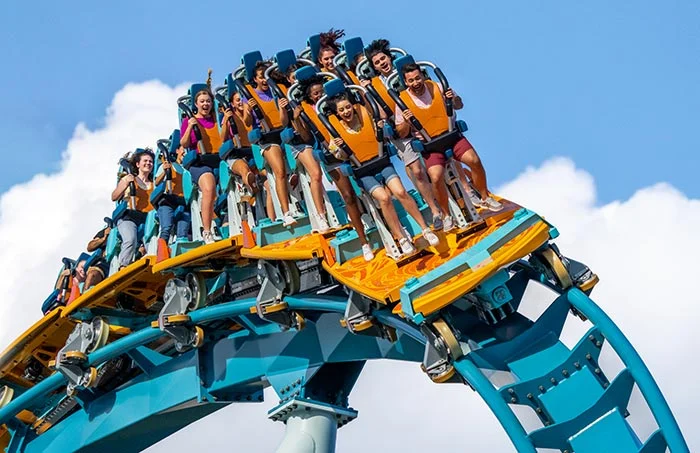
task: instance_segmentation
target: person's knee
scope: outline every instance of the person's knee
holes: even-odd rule
[[[390,201],[390,196],[384,190],[380,189],[377,189],[372,192],[372,197],[374,198],[383,206],[387,205]]]
[[[405,189],[404,187],[401,187],[397,189],[392,191],[393,195],[400,200],[405,200],[409,197],[408,193]]]

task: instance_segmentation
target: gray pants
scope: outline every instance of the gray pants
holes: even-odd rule
[[[139,242],[138,225],[132,219],[120,219],[117,224],[118,231],[121,237],[121,247],[118,259],[120,267],[123,266],[128,266],[133,261],[138,242]]]

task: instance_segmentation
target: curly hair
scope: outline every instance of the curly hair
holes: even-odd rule
[[[308,103],[313,105],[313,102],[310,97],[310,90],[312,86],[319,85],[323,85],[325,81],[324,77],[320,75],[315,75],[298,83],[300,87],[303,96],[303,100]]]
[[[330,109],[330,110],[333,114],[337,115],[337,104],[342,101],[350,101],[348,96],[345,92],[337,94],[328,100],[328,105]]]
[[[138,172],[138,169],[137,165],[140,161],[142,156],[147,155],[151,157],[154,162],[155,160],[155,155],[151,148],[147,147],[143,149],[137,149],[131,156],[129,160],[131,164],[134,171]],[[152,182],[153,177],[152,173],[148,175],[148,179]]]

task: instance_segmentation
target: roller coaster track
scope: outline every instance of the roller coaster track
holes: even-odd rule
[[[582,276],[551,242],[559,233],[535,214],[511,203],[504,213],[494,216],[484,229],[440,236],[445,249],[422,248],[414,257],[398,264],[380,255],[374,264],[365,264],[361,257],[338,262],[330,244],[344,229],[325,234],[303,234],[281,244],[259,245],[250,237],[240,236],[190,250],[161,262],[147,256],[100,283],[66,307],[56,308],[21,336],[0,357],[0,444],[6,452],[133,451],[144,449],[189,424],[232,403],[263,402],[263,389],[271,385],[280,399],[268,417],[288,425],[279,452],[334,452],[336,430],[358,416],[347,399],[367,359],[390,359],[416,362],[434,383],[461,385],[478,393],[496,417],[519,453],[548,449],[580,453],[689,451],[675,418],[645,364],[616,325],[588,296],[598,280],[592,272]],[[636,385],[659,428],[642,440],[628,422],[630,397]],[[534,320],[521,313],[527,286],[547,287],[556,296]],[[625,366],[615,377],[607,374],[599,359],[606,342]],[[585,323],[587,330],[571,348],[561,338],[566,322]],[[519,405],[530,407],[540,426],[528,431],[512,408]],[[495,373],[509,376],[506,384],[494,382]]]

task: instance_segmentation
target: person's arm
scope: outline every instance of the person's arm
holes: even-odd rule
[[[111,231],[109,227],[99,231],[92,240],[88,243],[87,248],[87,252],[93,252],[104,244],[109,233]]]
[[[243,105],[242,119],[245,126],[247,127],[251,127],[253,123],[253,117],[251,113],[251,109],[250,105],[246,102],[244,102]]]
[[[192,130],[194,126],[197,122],[196,118],[190,118],[184,120],[181,129],[181,138],[180,142],[181,146],[186,148],[192,146],[191,140],[191,136]]]
[[[460,96],[456,95],[453,90],[450,87],[445,93],[445,97],[453,100],[453,106],[455,110],[459,110],[463,108],[463,102]]]
[[[164,162],[159,169],[155,179],[154,182],[154,186],[160,184],[163,180],[165,177],[165,170],[166,170],[172,167],[172,165],[168,162]]]
[[[406,112],[412,116],[410,110],[401,111],[399,107],[396,106],[394,118],[396,129],[397,136],[401,138],[405,138],[409,136],[411,129],[410,123],[406,120]]]
[[[128,187],[129,183],[135,181],[135,176],[130,174],[123,177],[119,182],[113,191],[111,197],[112,201],[116,202],[121,199],[124,193]]]
[[[233,113],[231,109],[227,109],[224,113],[224,116],[222,120],[222,125],[219,131],[220,137],[223,143],[224,142],[231,138],[231,129],[230,122],[233,121]]]
[[[288,104],[288,100],[285,98],[280,98],[278,102],[278,106],[280,121],[282,125],[286,127],[289,123],[290,122],[288,113],[286,108]]]

